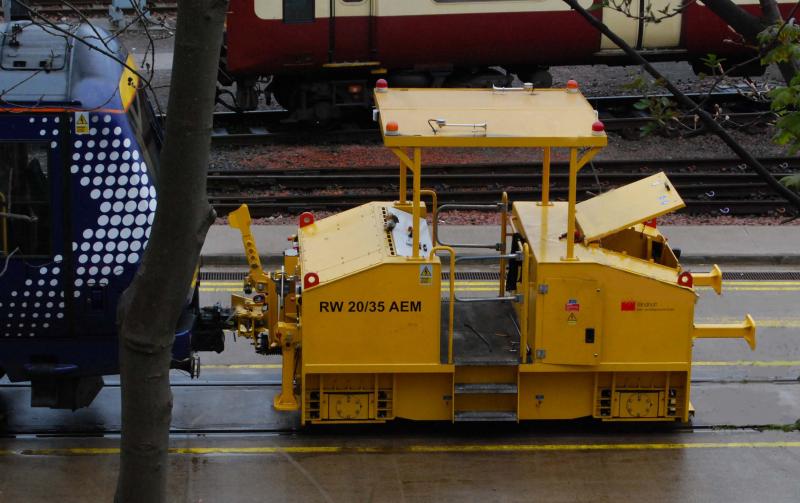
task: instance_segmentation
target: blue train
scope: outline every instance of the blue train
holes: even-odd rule
[[[102,386],[102,376],[118,373],[116,310],[120,296],[133,279],[147,244],[157,205],[158,156],[163,134],[130,57],[116,40],[89,25],[42,27],[24,19],[0,25],[3,40],[0,55],[0,377],[6,374],[11,381],[31,381],[33,406],[73,409],[89,405]],[[198,307],[197,285],[187,286],[187,305],[176,334],[173,352],[174,366],[196,372],[195,350],[222,350],[222,332],[200,322],[210,317]]]

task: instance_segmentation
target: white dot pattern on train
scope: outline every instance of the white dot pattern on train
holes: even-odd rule
[[[156,208],[156,189],[147,166],[135,145],[120,126],[112,124],[112,115],[95,113],[90,115],[92,125],[88,135],[75,136],[72,147],[70,175],[79,182],[73,194],[72,206],[96,216],[91,224],[80,229],[73,229],[74,292],[76,298],[85,294],[87,288],[108,285],[111,280],[139,263],[149,238]],[[63,256],[55,255],[50,263],[30,272],[23,286],[0,298],[0,334],[4,337],[34,337],[47,334],[55,320],[64,319],[65,309],[62,269]],[[46,127],[60,118],[29,118],[30,123],[40,122],[39,136],[57,138],[59,130]],[[50,148],[57,149],[58,141],[51,141]],[[53,216],[61,213],[54,207]]]

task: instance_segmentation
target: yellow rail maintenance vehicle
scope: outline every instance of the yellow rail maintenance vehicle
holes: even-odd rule
[[[230,225],[241,230],[250,270],[244,286],[249,295],[232,298],[237,334],[251,338],[258,351],[282,353],[282,390],[273,403],[277,410],[300,411],[302,423],[368,423],[395,419],[464,421],[547,420],[592,417],[605,421],[688,421],[693,338],[743,338],[755,348],[755,325],[749,314],[740,325],[700,325],[693,322],[697,286],[711,286],[720,294],[722,273],[716,265],[709,274],[693,274],[683,270],[666,239],[652,223],[655,218],[685,205],[663,172],[578,203],[576,189],[578,171],[608,143],[595,111],[571,81],[566,89],[391,89],[379,82],[375,95],[385,145],[400,159],[399,200],[369,203],[317,221],[310,213],[301,215],[297,234],[280,271],[264,272],[250,229],[250,218],[246,205],[230,214]],[[523,147],[542,150],[542,201],[500,202],[499,244],[492,246],[502,274],[490,297],[463,296],[455,290],[456,265],[473,255],[458,256],[456,247],[439,243],[437,194],[421,188],[423,147]],[[564,149],[569,156],[569,194],[567,202],[552,201],[549,196],[552,149]]]

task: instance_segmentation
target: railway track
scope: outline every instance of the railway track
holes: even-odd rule
[[[397,193],[397,168],[392,166],[374,166],[362,168],[323,168],[237,172],[211,171],[208,178],[210,202],[223,214],[246,202],[255,215],[264,216],[303,210],[341,210],[376,200],[393,200]],[[632,182],[654,172],[665,170],[686,202],[688,212],[739,215],[785,214],[791,209],[786,202],[776,197],[764,181],[735,159],[712,159],[708,160],[599,161],[584,169],[578,180],[579,199],[584,199],[618,186]],[[531,165],[516,163],[500,163],[467,166],[445,165],[425,167],[422,182],[425,187],[437,189],[440,204],[451,203],[475,204],[497,202],[504,191],[508,193],[511,200],[535,200],[541,196],[539,179]],[[789,158],[762,159],[778,177],[800,170],[800,160]],[[568,177],[563,164],[556,164],[551,179],[551,193],[556,199],[566,197]]]
[[[284,110],[260,110],[247,112],[215,112],[212,142],[216,145],[248,145],[270,143],[286,144],[325,143],[331,144],[346,143],[377,142],[381,139],[375,124],[360,118],[336,127],[328,126],[311,126],[306,123],[291,122],[289,113]],[[769,102],[754,93],[733,89],[714,93],[688,93],[689,97],[699,103],[703,102],[703,108],[716,116],[722,124],[734,128],[748,128],[760,126],[774,117],[769,108]],[[616,132],[628,137],[637,137],[641,127],[655,120],[646,110],[638,110],[635,105],[642,100],[642,96],[616,96],[587,97],[592,106],[596,109],[607,130]],[[671,133],[692,135],[704,133],[704,127],[695,124],[694,114],[685,110],[669,123],[675,126]],[[656,95],[652,99],[671,98],[667,95]]]
[[[60,420],[65,411],[40,410],[40,414],[30,414],[28,422],[17,422],[0,428],[0,438],[29,437],[60,438],[116,436],[122,434],[118,423],[119,405],[116,397],[106,396],[97,399],[103,403],[93,404],[92,420],[66,424]],[[303,430],[298,420],[261,408],[244,418],[231,417],[221,423],[219,414],[204,419],[201,406],[194,412],[207,422],[181,423],[181,417],[170,429],[171,436],[258,435],[295,434]],[[552,433],[579,433],[627,430],[632,433],[653,428],[662,429],[671,433],[687,433],[720,429],[747,431],[774,428],[774,424],[695,424],[665,423],[655,426],[651,423],[635,425],[605,424],[588,420],[533,422],[517,425],[518,431],[548,431]],[[201,389],[200,393],[206,393],[207,403],[215,403],[214,393],[231,394],[250,392],[248,400],[264,400],[264,395],[277,392],[280,388],[280,382],[204,383],[172,383],[173,392],[178,396],[187,393],[187,389]],[[796,386],[800,385],[796,379],[769,378],[744,380],[743,379],[692,379],[693,388],[721,384]],[[441,423],[420,423],[410,424],[401,422],[388,424],[381,427],[397,432],[430,433],[436,435],[441,434]],[[0,384],[0,392],[11,391],[23,392],[24,384]],[[481,429],[483,424],[462,424],[453,426],[454,432]],[[350,427],[347,432],[352,433],[361,429],[367,433],[374,433],[373,425]],[[279,415],[283,420],[276,422],[267,417],[259,418],[263,414]],[[105,423],[97,424],[106,414]],[[107,384],[106,388],[119,387]],[[342,425],[337,431],[341,433]]]

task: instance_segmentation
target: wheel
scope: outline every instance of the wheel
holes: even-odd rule
[[[552,88],[553,80],[552,74],[545,68],[535,68],[533,69],[528,69],[517,71],[517,77],[524,83],[532,83],[534,88]]]
[[[443,87],[461,88],[491,88],[494,86],[501,87],[505,87],[509,86],[512,79],[510,75],[505,74],[499,71],[491,69],[483,69],[475,72],[462,71],[458,71],[449,76],[445,82]]]

